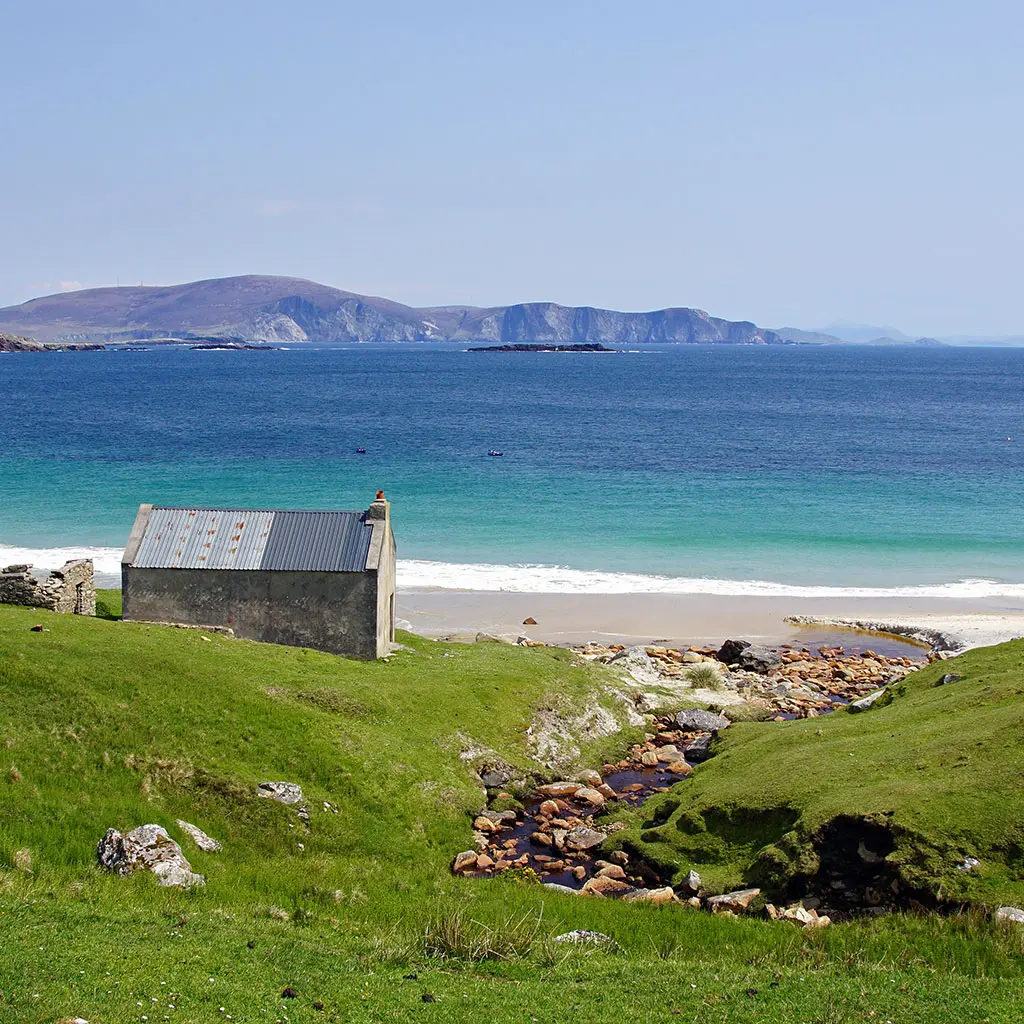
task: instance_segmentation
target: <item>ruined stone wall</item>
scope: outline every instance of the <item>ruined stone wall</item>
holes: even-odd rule
[[[40,581],[31,571],[31,565],[25,564],[12,565],[0,570],[0,604],[11,604],[42,608],[64,614],[94,615],[96,607],[92,559],[80,559],[67,562],[61,569],[51,571],[46,579]]]

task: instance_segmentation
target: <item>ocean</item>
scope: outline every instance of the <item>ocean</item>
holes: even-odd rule
[[[1024,350],[937,348],[655,346],[618,354],[472,354],[455,345],[367,345],[261,351],[152,350],[0,355],[0,564],[25,560],[49,567],[73,555],[92,554],[101,573],[114,574],[138,504],[299,508],[362,508],[381,487],[390,500],[399,550],[399,586],[558,592],[1024,597]]]

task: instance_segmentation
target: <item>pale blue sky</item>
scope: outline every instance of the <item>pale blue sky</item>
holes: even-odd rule
[[[242,273],[289,274],[416,304],[486,304],[545,299],[626,309],[689,305],[771,326],[817,326],[837,318],[893,324],[911,333],[1024,333],[1021,295],[1024,7],[1010,2],[742,0],[651,2],[346,2],[82,0],[0,0],[3,66],[0,82],[0,303],[13,303],[72,284],[165,283]]]

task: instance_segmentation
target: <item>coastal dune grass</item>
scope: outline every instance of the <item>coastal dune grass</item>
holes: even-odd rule
[[[526,730],[539,708],[617,704],[605,691],[609,669],[577,662],[566,650],[438,643],[403,634],[404,649],[386,663],[359,663],[311,651],[253,643],[195,631],[117,622],[117,595],[103,593],[107,618],[86,619],[2,606],[0,617],[0,1020],[45,1022],[80,1016],[94,1023],[162,1020],[541,1021],[685,1018],[700,1021],[921,1021],[1006,1020],[1024,995],[1021,932],[970,913],[947,919],[909,916],[837,926],[817,935],[758,920],[721,919],[679,907],[640,906],[552,893],[528,871],[486,880],[453,879],[446,868],[453,853],[471,846],[471,817],[484,798],[473,768],[490,755],[541,775],[526,746]],[[159,888],[152,876],[113,877],[95,866],[95,845],[107,827],[127,829],[148,822],[164,825],[208,884],[189,891]],[[769,724],[729,729],[719,756],[667,796],[678,800],[765,733],[761,755],[797,756],[796,729]],[[299,782],[310,814],[308,828],[290,807],[254,796],[263,780]],[[589,767],[629,747],[637,732],[630,730],[583,747],[582,761]],[[555,935],[574,929],[599,930],[617,943],[605,950],[553,942]],[[225,844],[222,854],[201,853],[176,827],[177,817],[192,822]],[[869,725],[916,692],[908,682],[908,696],[849,723]],[[843,730],[846,716],[836,715],[814,727]]]

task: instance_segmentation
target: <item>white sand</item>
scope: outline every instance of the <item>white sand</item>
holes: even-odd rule
[[[1024,608],[996,599],[893,598],[812,598],[650,594],[530,594],[433,590],[399,590],[397,615],[404,627],[427,636],[452,635],[471,639],[478,631],[528,636],[551,643],[581,643],[590,640],[631,643],[718,644],[731,636],[764,643],[803,642],[838,628],[874,629],[904,635],[914,635],[938,649],[957,650],[992,644],[1024,636]],[[792,616],[810,617],[803,625],[787,621]],[[537,620],[537,625],[523,626],[527,616]]]

